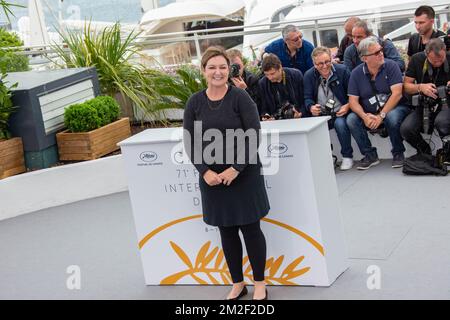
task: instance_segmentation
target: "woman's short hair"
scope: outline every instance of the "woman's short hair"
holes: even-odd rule
[[[282,66],[280,59],[274,54],[269,53],[269,54],[264,55],[264,57],[262,63],[262,71],[268,71],[272,69],[273,68],[277,70],[281,68]]]
[[[360,57],[366,56],[368,53],[370,47],[374,45],[379,44],[379,41],[377,37],[373,36],[369,36],[361,41],[358,46],[357,49]]]
[[[210,59],[219,56],[223,56],[226,61],[228,66],[230,66],[230,61],[224,49],[223,48],[214,46],[215,47],[209,47],[204,53],[202,57],[201,62],[202,69],[205,69],[207,63]]]
[[[320,46],[318,47],[317,47],[313,50],[311,55],[312,59],[314,59],[320,55],[323,54],[328,54],[331,58],[331,52],[329,48],[321,46]]]

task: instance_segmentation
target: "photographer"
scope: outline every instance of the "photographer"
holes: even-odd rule
[[[410,58],[416,53],[423,52],[427,43],[432,39],[440,37],[445,38],[445,33],[439,30],[434,30],[433,28],[435,21],[435,12],[433,8],[429,6],[424,5],[417,8],[414,14],[414,21],[417,32],[412,35],[409,40],[408,45],[408,49],[407,53]],[[446,41],[447,45],[447,49],[450,49],[450,43]]]
[[[346,123],[346,117],[349,111],[347,91],[350,73],[344,65],[333,65],[330,49],[324,47],[318,47],[313,50],[312,55],[314,66],[305,73],[304,80],[304,91],[306,108],[310,111],[313,116],[318,116],[329,115],[333,118],[329,122],[329,128],[335,128],[341,147],[341,152],[343,159],[340,168],[342,170],[348,170],[352,168],[353,164],[353,150],[351,144],[351,136],[350,131]]]
[[[262,69],[265,76],[259,80],[259,90],[261,97],[261,113],[263,121],[304,117],[307,113],[304,106],[303,89],[303,76],[300,70],[289,68],[283,68],[280,60],[275,54],[265,54],[262,64]]]
[[[383,124],[391,141],[393,158],[392,167],[399,168],[403,166],[404,154],[405,149],[400,132],[400,124],[410,111],[409,107],[403,105],[402,92],[402,74],[398,65],[392,60],[384,59],[383,50],[376,37],[368,37],[360,42],[358,49],[361,58],[364,63],[356,67],[351,74],[348,90],[350,107],[352,111],[347,117],[347,123],[351,133],[364,157],[357,169],[364,170],[379,163],[377,151],[371,144],[366,130],[376,131],[385,137],[386,132],[379,131]]]
[[[415,110],[406,118],[401,127],[401,133],[404,139],[416,149],[418,153],[424,153],[431,154],[431,148],[422,137],[421,132],[425,126],[426,133],[431,133],[435,127],[442,139],[450,134],[450,111],[447,105],[448,93],[448,87],[450,84],[450,78],[449,63],[450,53],[447,53],[445,44],[439,39],[431,39],[427,44],[424,52],[417,53],[412,57],[408,67],[404,81],[405,93],[412,95],[412,103],[416,105]]]
[[[226,52],[231,64],[230,69],[230,84],[245,90],[256,104],[258,108],[259,114],[261,111],[261,103],[258,92],[258,85],[259,77],[246,70],[243,61],[243,57],[241,51],[235,49],[231,49]]]
[[[315,46],[311,42],[304,40],[302,32],[294,25],[287,25],[282,30],[282,39],[279,39],[272,42],[264,49],[264,52],[275,54],[280,60],[283,67],[295,68],[299,70],[303,73],[313,66],[311,58],[311,53]]]
[[[375,37],[365,21],[359,21],[354,24],[352,31],[352,36],[353,44],[347,47],[344,53],[344,63],[349,69],[351,71],[355,68],[362,63],[357,49],[361,41],[366,38],[370,36]],[[405,63],[399,53],[397,49],[394,45],[391,40],[384,40],[380,38],[376,37],[383,51],[384,58],[386,58],[396,62],[402,72],[405,70]]]

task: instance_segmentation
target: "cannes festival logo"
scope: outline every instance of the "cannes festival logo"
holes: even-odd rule
[[[272,154],[280,155],[286,153],[288,149],[287,145],[283,143],[275,143],[277,144],[272,144],[268,146],[268,151]]]
[[[155,152],[149,151],[144,151],[146,152],[142,152],[139,157],[141,161],[148,162],[154,162],[158,157],[158,156]]]
[[[202,219],[202,215],[194,215],[171,221],[154,229],[139,242],[139,247],[141,251],[152,239],[164,234],[169,246],[165,248],[163,253],[165,257],[174,257],[179,263],[174,262],[178,267],[171,272],[167,270],[160,275],[159,283],[163,285],[170,285],[181,283],[183,279],[190,278],[194,283],[203,284],[232,284],[232,279],[224,257],[224,252],[220,247],[212,245],[211,241],[199,241],[193,250],[186,250],[183,246],[189,247],[188,243],[179,238],[176,244],[172,237],[181,232],[176,227],[193,221]],[[313,266],[309,264],[313,260],[308,260],[306,252],[297,252],[293,255],[282,254],[284,248],[280,248],[280,253],[275,256],[269,256],[266,261],[266,280],[268,284],[293,285],[299,285],[302,277],[312,272]],[[324,257],[324,249],[322,245],[309,235],[294,227],[279,221],[263,217],[262,221],[268,228],[281,229],[283,235],[292,241],[298,242],[300,249],[302,243],[310,248],[314,254],[320,257]],[[248,256],[244,256],[243,261],[244,278],[248,283],[252,283],[252,272]],[[150,250],[155,247],[155,243],[146,248]],[[156,262],[160,257],[153,256]],[[191,242],[196,240],[189,238]]]

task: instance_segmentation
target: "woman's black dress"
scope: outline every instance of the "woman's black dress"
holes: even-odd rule
[[[237,162],[239,152],[244,151],[234,146],[234,158],[233,163],[226,163],[226,129],[252,129],[256,130],[259,142],[260,123],[256,105],[245,91],[235,87],[230,86],[224,98],[218,102],[209,100],[204,90],[193,95],[187,103],[184,114],[184,126],[185,132],[184,141],[186,150],[191,160],[199,172],[199,182],[201,194],[204,220],[208,225],[217,226],[239,226],[253,223],[259,220],[267,214],[270,208],[265,186],[264,177],[261,171],[261,165],[258,154],[248,155],[250,149],[248,139],[245,145],[245,163]],[[194,139],[201,139],[200,135],[195,136],[194,127],[194,121],[201,121],[201,131],[202,137],[207,129],[218,129],[222,134],[224,145],[223,150],[224,160],[221,164],[216,163],[206,164],[203,158],[198,164],[194,160]],[[203,175],[209,168],[219,174],[231,166],[240,172],[236,179],[228,187],[222,184],[215,186],[210,186],[203,180]],[[201,154],[212,141],[203,141],[201,145]],[[190,136],[185,133],[189,132]]]

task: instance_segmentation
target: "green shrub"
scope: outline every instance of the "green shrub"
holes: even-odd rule
[[[97,110],[98,114],[102,121],[102,126],[113,122],[117,120],[119,116],[120,112],[120,107],[116,100],[109,96],[99,96],[86,102]]]
[[[8,32],[8,31],[2,28],[0,28],[0,47],[4,48],[7,47],[18,47],[23,46],[23,42],[22,42],[17,34],[12,32]]]
[[[11,72],[28,71],[29,69],[29,60],[27,56],[15,53],[13,49],[4,50],[3,48],[10,47],[18,47],[23,45],[23,43],[20,39],[17,34],[10,32],[0,28],[0,72],[3,73]]]
[[[120,106],[111,96],[99,96],[95,98],[84,102],[84,103],[72,105],[65,110],[64,117],[65,126],[72,132],[85,132],[93,130],[113,122],[118,119],[120,111]]]
[[[11,135],[8,129],[8,122],[10,117],[13,112],[15,112],[17,107],[13,106],[11,98],[12,94],[11,95],[11,90],[17,86],[17,83],[11,86],[7,86],[5,81],[5,75],[0,75],[0,140],[5,139],[10,139]]]
[[[99,117],[97,109],[86,103],[72,105],[65,110],[64,115],[64,122],[66,127],[72,132],[87,132],[101,127],[101,118]]]
[[[28,71],[29,69],[29,61],[28,57],[23,55],[19,55],[13,52],[0,50],[0,72],[3,73],[13,72]]]

